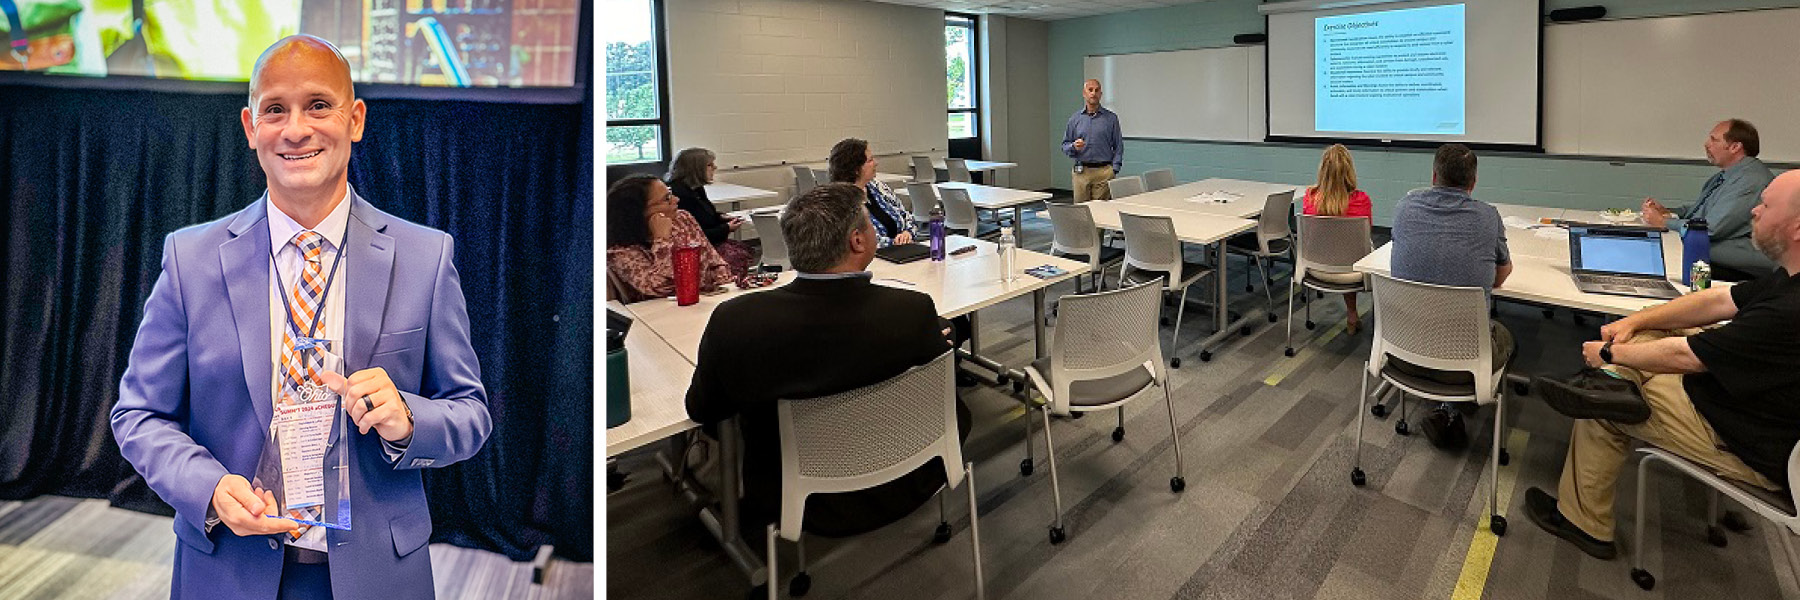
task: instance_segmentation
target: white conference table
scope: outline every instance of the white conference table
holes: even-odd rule
[[[967,168],[971,173],[984,172],[992,172],[1004,169],[1009,169],[1017,167],[1017,163],[997,161],[987,161],[970,159],[965,161]],[[947,171],[947,163],[945,159],[941,158],[933,158],[933,164],[934,170],[943,171]]]
[[[1225,241],[1232,237],[1256,229],[1257,222],[1249,219],[1134,204],[1124,201],[1091,201],[1081,205],[1089,207],[1096,225],[1104,230],[1122,231],[1120,212],[1149,216],[1166,216],[1171,218],[1177,237],[1183,242],[1212,246],[1215,265],[1215,294],[1212,302],[1214,333],[1202,341],[1200,357],[1203,362],[1211,360],[1211,348],[1227,337],[1235,329],[1244,325],[1256,311],[1242,313],[1236,321],[1229,321],[1228,306],[1227,271],[1228,261]]]
[[[950,189],[961,189],[967,191],[974,206],[979,209],[988,210],[1012,209],[1016,228],[1022,223],[1024,206],[1037,202],[1048,200],[1053,196],[1049,193],[1014,189],[980,184],[957,182],[945,182],[934,184],[939,190]],[[910,191],[903,188],[894,188],[897,195],[909,198],[908,205],[910,209]]]
[[[1542,225],[1529,229],[1507,227],[1508,246],[1513,260],[1513,271],[1503,285],[1492,292],[1497,297],[1613,315],[1628,315],[1667,300],[1582,292],[1577,288],[1572,278],[1567,229],[1552,225]],[[1564,218],[1571,212],[1582,217],[1598,216],[1598,212],[1495,204],[1496,208],[1505,216]],[[1672,232],[1664,232],[1662,243],[1667,274],[1677,289],[1687,291],[1681,283],[1681,247],[1678,239]],[[1390,241],[1356,263],[1354,268],[1360,272],[1391,275],[1392,245]]]
[[[654,442],[698,426],[685,413],[686,390],[697,362],[699,342],[714,310],[725,301],[743,294],[755,293],[791,282],[796,275],[788,270],[771,286],[701,297],[699,303],[682,308],[671,298],[653,299],[625,305],[608,303],[636,320],[626,340],[630,352],[633,420],[607,431],[608,456]],[[971,319],[971,352],[979,352],[979,324],[974,318],[977,310],[1028,294],[1033,296],[1034,357],[1047,357],[1045,322],[1045,291],[1049,286],[1079,277],[1088,271],[1088,264],[1021,249],[1016,253],[1018,270],[1049,264],[1064,269],[1065,275],[1042,279],[1018,272],[1016,279],[1001,282],[996,244],[959,236],[947,238],[948,250],[973,245],[977,250],[941,261],[921,260],[899,265],[878,259],[869,266],[877,284],[930,294],[942,318],[968,315]],[[740,534],[737,502],[723,501],[712,507],[710,498],[738,498],[741,441],[735,420],[728,420],[719,427],[722,474],[719,494],[707,494],[704,482],[684,481],[681,489],[690,502],[701,505],[700,519],[755,586],[767,582],[763,562],[745,544]],[[1024,375],[973,353],[965,358],[1022,383]]]
[[[778,193],[774,191],[721,182],[715,182],[705,186],[706,193],[710,201],[715,205],[728,205],[727,211],[735,211],[740,209],[743,202],[774,199],[778,197]]]
[[[1257,218],[1263,209],[1268,195],[1293,190],[1297,203],[1305,186],[1218,178],[1212,178],[1115,199],[1113,201],[1171,209],[1249,219]]]

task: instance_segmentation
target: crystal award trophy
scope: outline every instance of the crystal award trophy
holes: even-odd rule
[[[343,408],[341,395],[329,388],[320,374],[326,370],[343,375],[343,359],[333,351],[339,341],[302,337],[296,341],[293,354],[287,364],[277,364],[275,400],[268,439],[260,459],[253,488],[271,491],[278,504],[280,516],[305,526],[318,526],[342,530],[351,529],[351,514],[348,479],[347,416]]]

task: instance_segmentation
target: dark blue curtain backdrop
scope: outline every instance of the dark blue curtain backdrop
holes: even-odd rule
[[[162,237],[178,228],[222,217],[258,199],[266,184],[238,122],[243,96],[14,86],[0,89],[0,217],[5,226],[0,255],[0,498],[16,499],[48,494],[111,499],[116,505],[168,513],[118,453],[107,419],[146,298],[158,275]],[[537,545],[552,543],[563,557],[586,561],[592,558],[592,109],[591,91],[585,103],[537,105],[450,101],[370,100],[364,140],[354,148],[349,179],[361,195],[390,214],[449,232],[456,238],[456,256],[495,428],[485,448],[471,460],[425,473],[436,540],[501,552],[517,560],[528,560]]]

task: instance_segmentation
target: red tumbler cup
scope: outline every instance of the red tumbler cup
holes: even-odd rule
[[[686,306],[696,304],[699,298],[700,284],[700,247],[693,245],[677,246],[672,252],[673,270],[678,306]]]

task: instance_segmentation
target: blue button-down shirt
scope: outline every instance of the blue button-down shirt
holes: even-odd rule
[[[1087,113],[1085,107],[1069,117],[1061,147],[1064,153],[1078,162],[1087,163],[1107,162],[1112,164],[1115,174],[1121,171],[1123,158],[1123,148],[1122,131],[1117,114],[1100,106],[1095,113]],[[1079,151],[1074,148],[1075,139],[1083,139],[1086,145]]]
[[[1667,227],[1675,232],[1684,230],[1688,219],[1701,218],[1707,220],[1713,263],[1750,273],[1760,274],[1777,266],[1751,244],[1751,211],[1759,203],[1762,191],[1773,181],[1774,173],[1757,157],[1745,157],[1731,167],[1714,174],[1703,185],[1700,196],[1693,204],[1671,208],[1677,218],[1668,218]]]
[[[1474,199],[1464,190],[1448,187],[1433,187],[1410,191],[1397,205],[1391,231],[1393,247],[1390,270],[1395,278],[1437,285],[1492,288],[1497,266],[1510,264],[1510,254],[1505,235],[1503,220],[1494,207]]]

